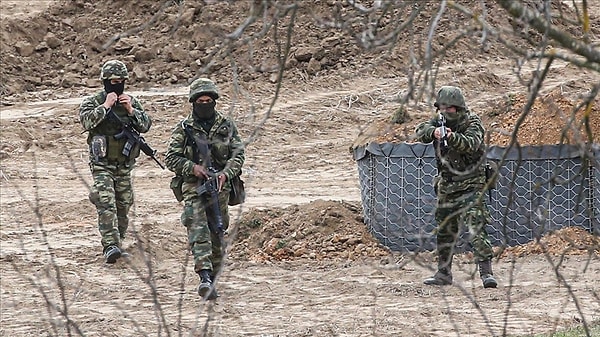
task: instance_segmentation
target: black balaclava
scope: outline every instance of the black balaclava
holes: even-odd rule
[[[106,79],[102,82],[104,82],[104,89],[107,94],[113,92],[117,94],[118,96],[122,94],[124,90],[125,81],[124,81],[120,83],[112,84],[110,79]]]
[[[194,120],[201,125],[202,128],[208,133],[209,133],[215,121],[216,112],[215,111],[216,101],[213,101],[209,103],[192,103],[193,109]]]
[[[208,120],[213,119],[215,115],[215,111],[216,101],[213,100],[212,102],[208,103],[193,103],[193,112],[195,119],[201,120]]]

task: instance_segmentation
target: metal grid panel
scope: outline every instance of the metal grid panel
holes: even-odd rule
[[[365,159],[358,161],[358,169],[365,222],[373,234],[385,245],[394,250],[416,250],[424,248],[430,249],[435,243],[431,233],[435,226],[434,216],[435,198],[431,181],[436,171],[434,162],[417,158],[380,158],[376,156],[368,155]]]
[[[576,225],[591,230],[589,212],[591,204],[589,198],[590,192],[588,179],[582,173],[582,167],[580,159],[554,159],[550,160],[526,159],[521,161],[509,160],[500,169],[500,174],[496,190],[491,191],[489,208],[493,221],[492,228],[488,229],[492,243],[496,245],[517,245],[526,243],[548,231]]]
[[[530,149],[524,157],[507,159],[501,168],[497,188],[488,194],[488,204],[493,222],[488,230],[492,244],[513,246],[526,243],[548,231],[570,226],[581,226],[591,231],[600,232],[598,213],[600,206],[600,192],[591,186],[600,186],[600,170],[593,167],[583,171],[581,158],[537,158],[555,156],[551,150],[542,147],[539,151]],[[435,199],[432,181],[437,172],[433,152],[413,148],[414,144],[394,144],[393,147],[371,148],[372,154],[368,150],[357,160],[365,222],[373,234],[385,245],[396,251],[417,251],[430,250],[435,247],[435,238],[432,233],[436,226],[434,217]],[[459,250],[469,249],[464,236],[458,246]]]

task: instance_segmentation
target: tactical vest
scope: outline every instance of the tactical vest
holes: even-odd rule
[[[453,182],[462,181],[476,177],[485,176],[485,168],[483,164],[485,153],[485,145],[483,142],[478,149],[472,153],[461,153],[451,148],[443,155],[444,161],[438,156],[439,151],[436,150],[436,155],[437,165],[441,175],[447,182]],[[452,130],[455,130],[459,133],[464,133],[469,126],[468,122],[459,123],[457,127],[449,126]],[[438,142],[434,142],[434,146],[438,147]]]
[[[223,170],[225,167],[232,152],[231,145],[230,145],[233,129],[228,119],[218,118],[212,127],[207,138],[208,139],[211,159],[214,167],[217,171]],[[183,152],[185,157],[201,165],[201,159],[197,153],[195,143],[198,138],[199,140],[199,133],[204,132],[200,126],[193,127],[188,125],[184,121],[181,125],[185,133],[184,150]],[[197,178],[193,176],[183,178],[188,182]]]
[[[117,121],[107,117],[94,128],[89,131],[87,141],[88,145],[91,145],[93,137],[98,135],[102,135],[106,137],[107,145],[107,154],[105,159],[109,162],[127,163],[133,161],[139,154],[139,147],[137,146],[131,153],[129,158],[122,154],[123,149],[128,139],[123,138],[118,140],[113,137],[122,131],[122,125]],[[115,104],[111,109],[123,123],[129,123],[128,111],[121,105]],[[104,102],[106,95],[105,93],[99,93],[94,98],[97,104],[100,105]]]

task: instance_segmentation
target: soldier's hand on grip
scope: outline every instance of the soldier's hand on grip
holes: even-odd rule
[[[208,179],[209,177],[208,171],[203,166],[196,164],[193,167],[193,172],[194,176],[205,179]]]
[[[442,134],[441,129],[443,127],[437,127],[434,132],[434,136],[436,139],[440,139],[442,138]],[[445,127],[446,133],[446,137],[449,137],[452,132],[451,128]]]

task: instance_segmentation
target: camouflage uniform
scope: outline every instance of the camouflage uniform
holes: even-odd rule
[[[130,96],[133,109],[133,116],[129,116],[125,108],[121,104],[116,104],[108,110],[103,106],[108,92],[102,91],[84,99],[80,106],[80,121],[84,129],[88,133],[87,142],[89,146],[89,163],[93,179],[93,185],[89,197],[90,201],[96,206],[98,217],[98,226],[101,236],[101,242],[104,253],[108,247],[115,246],[119,247],[125,235],[129,224],[128,213],[134,200],[130,173],[134,166],[136,158],[139,154],[139,147],[132,149],[129,157],[123,156],[122,151],[127,139],[118,140],[113,137],[120,132],[122,127],[117,121],[110,118],[108,113],[111,109],[123,123],[130,123],[138,132],[145,133],[150,129],[151,120],[144,110],[140,102],[135,98]],[[116,78],[127,79],[128,75],[125,65],[117,60],[104,63],[101,73],[101,80],[108,80]],[[98,157],[94,152],[92,144],[94,140],[103,139],[103,151]]]
[[[437,248],[439,259],[438,272],[436,276],[442,280],[427,279],[435,284],[450,284],[452,258],[457,238],[462,230],[468,230],[470,241],[482,278],[492,276],[491,261],[493,253],[485,226],[491,223],[491,218],[483,195],[486,182],[485,167],[485,159],[484,128],[479,117],[467,109],[461,90],[457,87],[445,86],[439,90],[436,105],[456,106],[457,112],[452,115],[442,112],[447,121],[445,125],[453,131],[447,140],[447,150],[442,149],[440,142],[434,136],[434,130],[440,126],[440,119],[436,118],[418,125],[416,131],[418,141],[426,143],[433,142],[436,149],[436,155],[438,174],[434,182],[438,199],[435,217],[438,224],[437,233]]]
[[[207,195],[198,195],[196,189],[198,185],[204,183],[204,179],[198,177],[193,174],[193,168],[195,164],[204,165],[201,158],[195,151],[194,143],[201,139],[206,139],[210,152],[210,157],[217,175],[224,174],[227,178],[222,190],[219,194],[219,205],[222,217],[224,230],[228,228],[229,222],[228,201],[231,188],[230,182],[233,177],[240,174],[245,157],[243,144],[234,121],[215,110],[212,119],[205,123],[192,113],[186,118],[176,125],[170,138],[165,160],[167,168],[176,174],[175,180],[182,179],[181,192],[183,196],[184,207],[181,217],[181,223],[187,228],[189,246],[194,258],[194,269],[199,275],[203,271],[210,271],[210,276],[213,280],[222,267],[223,251],[223,246],[218,234],[210,231],[208,223],[214,223],[215,219]],[[210,79],[200,78],[192,83],[190,87],[189,101],[193,102],[201,95],[211,96],[215,101],[219,96],[215,85]],[[194,139],[187,138],[184,127],[188,129],[193,135]]]

